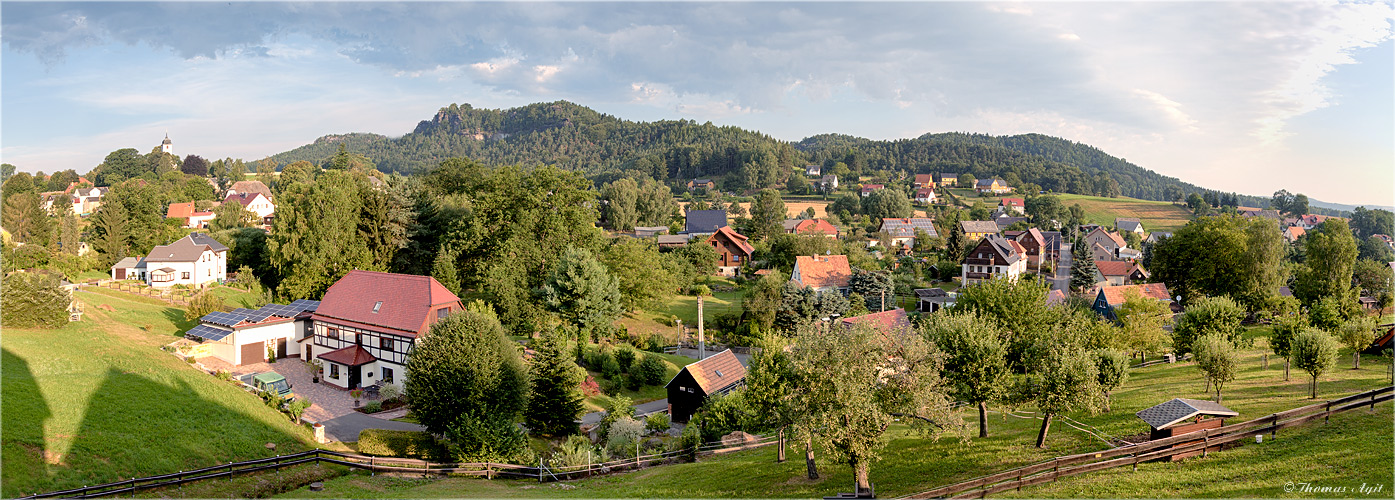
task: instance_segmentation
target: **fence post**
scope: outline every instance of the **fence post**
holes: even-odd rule
[[[1326,408],[1324,416],[1324,424],[1328,423],[1330,419],[1331,409],[1331,403],[1332,402],[1328,401],[1325,407]]]
[[[370,477],[375,477],[376,469],[375,471],[374,464],[374,457],[370,455]]]
[[[1263,354],[1262,355],[1262,368],[1263,370],[1267,370],[1268,368],[1267,353]]]
[[[1376,397],[1374,390],[1371,394],[1371,398],[1370,409],[1373,411]]]
[[[1276,437],[1277,433],[1278,425],[1278,416],[1276,412],[1275,414],[1271,414],[1272,421],[1271,426],[1271,439]]]
[[[228,465],[228,480],[230,483],[232,479],[233,463],[233,462],[229,462]]]
[[[1208,457],[1209,453],[1209,429],[1203,429],[1203,458]]]
[[[543,484],[543,462],[542,458],[539,458],[538,475],[538,482]]]
[[[490,480],[492,480],[492,462],[487,462],[485,463],[486,467],[486,478]]]

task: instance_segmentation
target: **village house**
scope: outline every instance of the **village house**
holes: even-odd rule
[[[926,188],[932,188],[936,185],[933,174],[916,174],[913,179],[913,188],[917,189]]]
[[[1262,217],[1277,220],[1282,219],[1278,210],[1272,210],[1252,209],[1248,207],[1237,208],[1237,213],[1245,218]]]
[[[1100,287],[1094,303],[1092,309],[1102,316],[1111,320],[1117,320],[1114,310],[1125,302],[1130,291],[1135,291],[1144,297],[1163,301],[1174,307],[1173,299],[1165,285],[1161,283],[1148,283],[1129,285]]]
[[[1291,244],[1296,243],[1298,239],[1302,237],[1306,234],[1306,230],[1304,228],[1297,226],[1290,226],[1283,229],[1283,235],[1286,241]]]
[[[1112,261],[1121,259],[1120,254],[1120,249],[1127,248],[1127,244],[1123,238],[1117,233],[1107,231],[1097,226],[1093,231],[1089,232],[1084,239],[1084,243],[1089,247],[1094,260],[1107,260]]]
[[[885,188],[885,186],[881,184],[866,184],[861,187],[860,193],[862,197],[866,197],[870,195],[873,191],[881,190]]]
[[[975,188],[978,193],[995,194],[1003,194],[1012,192],[1012,188],[1007,185],[1005,181],[997,178],[991,178],[987,179],[978,179],[976,183]]]
[[[931,204],[935,203],[937,201],[937,197],[933,188],[929,187],[916,189],[914,196],[914,201],[918,203]]]
[[[323,382],[345,390],[372,385],[393,385],[401,387],[408,358],[417,340],[427,333],[432,325],[452,313],[463,309],[460,299],[431,277],[358,270],[354,270],[342,277],[326,291],[318,307],[313,314],[313,335],[302,341],[306,360],[320,360],[324,368]]]
[[[1139,264],[1132,261],[1108,261],[1098,260],[1093,263],[1109,285],[1114,286],[1127,285],[1146,282],[1150,274]]]
[[[1029,219],[1025,217],[1014,217],[1007,214],[1000,214],[992,220],[998,227],[998,233],[1003,231],[1019,222],[1028,223]]]
[[[819,181],[820,187],[825,191],[829,191],[836,190],[839,185],[838,176],[831,174],[826,174]]]
[[[268,186],[257,180],[246,180],[234,182],[228,189],[226,194],[230,195],[235,194],[244,194],[259,193],[268,200],[272,200],[272,193]]]
[[[819,235],[831,238],[836,239],[840,233],[838,229],[826,220],[820,219],[787,219],[782,223],[785,233],[789,234],[812,235]]]
[[[806,175],[816,177],[822,175],[822,165],[812,164],[806,166]]]
[[[694,235],[684,233],[676,235],[661,234],[654,237],[657,245],[661,249],[673,249],[681,247],[688,244]]]
[[[200,324],[186,332],[185,336],[199,339],[212,357],[232,366],[240,366],[265,362],[272,358],[301,357],[303,341],[311,334],[311,316],[319,305],[319,301],[297,300],[287,305],[268,304],[256,310],[238,308],[230,312],[216,311],[200,318]]]
[[[889,304],[886,311],[867,314],[859,316],[841,318],[839,322],[844,329],[850,329],[858,325],[866,325],[878,332],[885,333],[904,333],[913,331],[907,312],[903,309]]]
[[[1040,271],[1041,267],[1049,253],[1048,242],[1046,236],[1036,228],[1030,228],[1024,231],[1006,231],[1002,233],[1004,237],[1017,242],[1026,250],[1025,255],[1028,271]]]
[[[961,221],[960,224],[965,236],[969,240],[981,239],[999,232],[999,226],[992,221]]]
[[[700,236],[709,235],[716,232],[719,228],[728,226],[726,210],[691,210],[686,213],[685,228],[684,233],[691,235]]]
[[[999,209],[1004,213],[1014,212],[1018,214],[1025,214],[1025,202],[1023,198],[1005,197],[1000,200]]]
[[[206,228],[209,222],[216,217],[213,211],[197,211],[195,208],[195,202],[185,202],[183,203],[172,203],[168,206],[166,218],[179,219],[183,220],[182,227],[189,228]]]
[[[938,185],[945,187],[957,187],[958,174],[950,173],[940,173],[939,176],[939,180]]]
[[[723,226],[707,238],[706,242],[718,251],[718,274],[724,276],[736,276],[741,266],[749,261],[755,249],[748,242],[746,236],[739,234],[729,226]]]
[[[847,295],[848,291],[848,283],[852,273],[846,255],[802,256],[796,256],[796,262],[791,275],[791,281],[802,287],[809,287],[819,294],[832,292]]]
[[[711,191],[716,189],[715,181],[708,179],[692,179],[685,186],[691,191],[701,189]]]
[[[1146,234],[1140,220],[1135,218],[1115,218],[1115,227],[1118,232],[1132,232],[1138,235],[1142,238]]]
[[[915,244],[917,230],[922,231],[928,238],[934,238],[939,236],[933,223],[934,219],[930,218],[884,218],[878,231],[885,234],[890,238],[891,246],[895,248],[912,248]]]
[[[1169,232],[1155,231],[1150,233],[1148,237],[1145,241],[1145,243],[1151,244],[1155,244],[1163,239],[1172,237],[1173,233]]]
[[[145,258],[128,257],[116,263],[111,269],[112,280],[137,279],[145,281],[149,286],[161,288],[177,285],[201,286],[206,283],[226,281],[227,247],[204,233],[192,233],[168,245],[155,246]]]
[[[668,410],[671,420],[675,422],[687,422],[691,417],[710,397],[726,393],[744,385],[746,373],[746,369],[731,350],[727,349],[719,353],[685,366],[665,386],[667,392]]]
[[[1329,216],[1314,214],[1308,214],[1299,218],[1296,225],[1306,230],[1311,230],[1316,228],[1327,220],[1337,218]]]
[[[980,240],[964,261],[961,271],[961,283],[965,286],[991,280],[1000,277],[1015,281],[1026,269],[1027,260],[1025,255],[1026,251],[1019,243],[996,234],[992,234]]]
[[[222,203],[237,203],[243,206],[247,210],[255,214],[260,221],[265,225],[271,224],[275,211],[275,206],[268,197],[256,192],[248,193],[229,193]]]

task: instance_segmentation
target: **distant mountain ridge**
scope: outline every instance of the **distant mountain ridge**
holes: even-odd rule
[[[732,185],[756,185],[771,161],[786,169],[809,163],[831,164],[841,161],[857,169],[890,169],[913,173],[972,173],[977,177],[1008,177],[1010,181],[1035,183],[1051,191],[1099,195],[1121,195],[1150,200],[1168,200],[1169,195],[1208,192],[1206,188],[1144,168],[1085,144],[1040,134],[1001,136],[961,133],[934,133],[911,139],[877,141],[840,134],[819,134],[791,144],[758,132],[689,120],[627,121],[564,100],[505,109],[482,109],[459,103],[441,108],[431,119],[420,121],[413,131],[397,138],[365,133],[334,134],[318,138],[314,143],[271,156],[282,164],[303,160],[319,163],[340,148],[372,158],[381,171],[407,173],[425,171],[449,157],[468,157],[486,164],[552,165],[607,178],[626,170],[637,170],[661,180],[701,177],[725,177]],[[1238,195],[1239,205],[1268,207],[1268,196]],[[1311,201],[1315,213],[1338,214],[1324,203]]]

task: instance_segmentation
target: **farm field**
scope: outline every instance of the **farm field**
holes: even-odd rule
[[[1128,469],[1118,469],[1022,491],[1020,496],[1151,497],[1187,497],[1284,496],[1283,480],[1344,481],[1390,482],[1391,405],[1385,402],[1375,410],[1356,410],[1334,416],[1329,424],[1315,423],[1279,433],[1279,438],[1175,464],[1144,464],[1135,475]],[[851,474],[846,466],[829,463],[822,449],[817,452],[821,480],[805,480],[802,453],[793,447],[786,463],[776,463],[773,447],[756,450],[623,474],[569,482],[574,490],[527,481],[490,481],[462,478],[438,479],[371,478],[358,472],[326,482],[324,492],[292,491],[287,497],[814,497],[850,490]],[[1106,448],[1104,441],[1058,422],[1052,426],[1046,451],[1033,446],[1039,423],[1027,407],[1010,416],[996,411],[989,416],[989,438],[965,440],[949,435],[934,440],[898,423],[889,433],[888,445],[870,471],[879,496],[898,496],[1061,455]],[[1118,438],[1146,432],[1148,427],[1133,413],[1175,397],[1209,398],[1194,362],[1132,369],[1130,380],[1113,393],[1113,411],[1096,415],[1073,413],[1068,416],[1095,429],[1097,433]],[[1313,403],[1307,396],[1307,374],[1296,370],[1290,382],[1283,382],[1281,361],[1271,359],[1268,370],[1260,368],[1260,356],[1267,352],[1267,329],[1256,328],[1249,335],[1258,339],[1254,347],[1243,351],[1242,370],[1223,392],[1225,405],[1240,413],[1238,422]],[[1320,378],[1319,401],[1375,388],[1389,383],[1388,360],[1374,356],[1365,357],[1362,370],[1350,370],[1350,351],[1344,350],[1335,369]],[[963,413],[969,432],[976,432],[976,413]],[[1212,477],[1231,481],[1202,487]],[[1326,496],[1313,493],[1287,496]],[[1217,472],[1227,466],[1237,470]]]
[[[1143,200],[1123,197],[1112,198],[1067,194],[1059,194],[1062,204],[1067,207],[1078,203],[1085,211],[1086,222],[1112,226],[1116,217],[1141,219],[1145,230],[1149,232],[1158,231],[1174,232],[1191,220],[1192,213],[1184,207],[1167,202]]]
[[[3,418],[0,422],[0,442],[3,446],[3,496],[9,497],[177,471],[304,450],[313,446],[308,429],[294,425],[287,417],[264,406],[258,398],[191,367],[158,348],[176,338],[184,313],[157,300],[106,290],[95,292],[83,290],[75,295],[88,306],[83,320],[52,331],[6,328],[0,345],[3,349]],[[267,443],[277,443],[275,453],[262,446]]]

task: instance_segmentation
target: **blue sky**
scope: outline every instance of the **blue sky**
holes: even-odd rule
[[[88,170],[112,150],[131,146],[148,152],[169,132],[177,154],[256,159],[299,146],[330,133],[370,132],[398,137],[451,102],[496,109],[563,98],[629,120],[684,118],[754,129],[788,141],[831,131],[876,139],[911,138],[928,132],[1045,133],[1093,145],[1147,168],[1212,188],[1262,196],[1282,188],[1337,203],[1395,205],[1395,52],[1393,3],[1250,2],[1246,3],[973,3],[965,2],[549,3],[64,3],[0,3],[0,158],[27,171]]]

